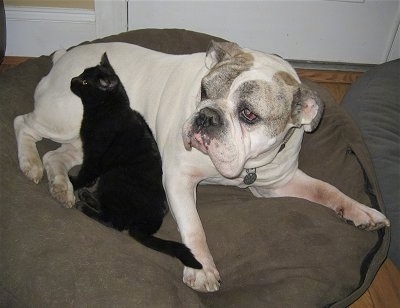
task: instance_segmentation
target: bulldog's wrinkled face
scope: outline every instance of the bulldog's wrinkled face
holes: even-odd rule
[[[279,146],[289,128],[304,126],[308,132],[317,126],[323,108],[319,100],[314,93],[302,86],[295,72],[287,62],[278,57],[244,49],[233,43],[217,43],[213,42],[207,54],[206,64],[210,69],[209,73],[202,79],[201,88],[201,98],[194,113],[185,123],[183,129],[183,140],[187,151],[193,147],[209,156],[217,170],[224,176],[228,178],[237,177],[242,171],[246,162]]]

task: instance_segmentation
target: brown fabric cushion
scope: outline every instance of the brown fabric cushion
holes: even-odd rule
[[[400,58],[371,68],[359,78],[355,82],[349,89],[343,99],[342,104],[359,128],[371,156],[379,184],[382,193],[388,219],[391,221],[391,241],[388,255],[395,265],[400,268],[400,157]]]
[[[126,234],[104,227],[76,210],[63,208],[50,196],[46,178],[38,186],[29,181],[18,168],[16,145],[12,121],[16,115],[30,112],[33,108],[33,93],[37,83],[51,68],[50,57],[44,56],[24,63],[0,75],[1,188],[0,205],[0,306],[69,307],[319,307],[327,306],[343,307],[355,300],[367,288],[387,253],[388,235],[387,229],[376,232],[361,231],[339,219],[331,210],[304,200],[292,198],[258,199],[245,190],[232,187],[202,186],[198,187],[198,208],[212,253],[223,280],[220,291],[212,294],[199,294],[182,284],[182,266],[174,259],[143,247]],[[344,111],[325,93],[326,110],[321,125],[315,133],[306,135],[300,157],[300,167],[309,174],[331,183],[358,200],[382,210],[382,201],[369,157],[358,131]],[[171,53],[186,53],[206,50],[212,36],[181,30],[150,30],[133,31],[104,39],[103,41],[125,41]],[[159,233],[161,237],[180,240],[173,218],[168,214]],[[55,143],[44,141],[39,143],[40,153],[55,147]]]

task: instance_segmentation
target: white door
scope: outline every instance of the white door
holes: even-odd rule
[[[128,29],[151,28],[182,28],[206,33],[221,37],[238,43],[243,46],[278,54],[287,59],[338,62],[363,63],[381,63],[391,59],[400,57],[398,28],[400,19],[400,9],[398,0],[349,0],[277,1],[210,1],[206,0],[196,1],[154,1],[128,0]]]

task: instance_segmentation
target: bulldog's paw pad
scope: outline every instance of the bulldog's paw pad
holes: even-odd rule
[[[389,227],[390,223],[386,216],[380,212],[372,208],[368,207],[364,205],[360,205],[354,208],[349,211],[350,216],[344,217],[346,220],[350,220],[356,227],[363,230],[372,231],[377,230],[384,227]]]
[[[184,272],[183,279],[184,283],[193,289],[200,292],[214,292],[219,290],[220,284],[220,277],[218,272],[215,268],[214,270],[210,269],[204,269],[198,270],[191,268],[185,267]]]
[[[380,229],[385,227],[389,227],[390,225],[389,219],[388,221],[387,219],[384,221],[376,223],[372,222],[368,224],[362,224],[357,226],[357,228],[362,229],[360,230],[372,231]]]
[[[75,202],[75,198],[72,185],[66,177],[62,176],[57,176],[55,179],[51,180],[49,184],[50,188],[51,195],[66,208],[71,208],[74,206]]]
[[[38,184],[43,176],[44,169],[41,161],[34,160],[30,160],[26,158],[24,160],[23,157],[20,161],[20,168],[27,178],[31,180],[35,183]]]

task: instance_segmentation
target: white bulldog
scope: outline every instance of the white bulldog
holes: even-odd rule
[[[112,65],[122,81],[130,99],[132,108],[143,114],[155,135],[163,160],[164,183],[171,211],[178,225],[183,241],[203,265],[203,269],[184,268],[183,281],[197,291],[215,291],[219,289],[220,277],[208,248],[205,234],[196,207],[196,187],[200,182],[247,187],[258,197],[276,197],[287,196],[303,198],[329,207],[342,217],[358,227],[371,230],[389,226],[389,222],[383,214],[350,198],[331,185],[308,176],[298,169],[298,156],[304,131],[312,131],[318,125],[324,106],[314,92],[302,85],[294,69],[285,61],[279,57],[240,47],[233,43],[220,43],[212,42],[208,52],[186,55],[168,55],[125,43],[103,43],[80,46],[67,52],[59,51],[53,57],[54,64],[50,73],[41,80],[35,92],[35,107],[33,112],[16,117],[14,124],[18,145],[18,155],[21,170],[35,183],[39,182],[46,168],[51,194],[67,207],[72,207],[75,201],[72,186],[68,178],[68,170],[82,162],[82,152],[79,132],[82,115],[82,105],[78,97],[71,92],[69,87],[71,79],[79,74],[86,68],[98,64],[102,54],[106,51]],[[35,143],[44,137],[61,143],[61,147],[44,155],[42,164]]]

